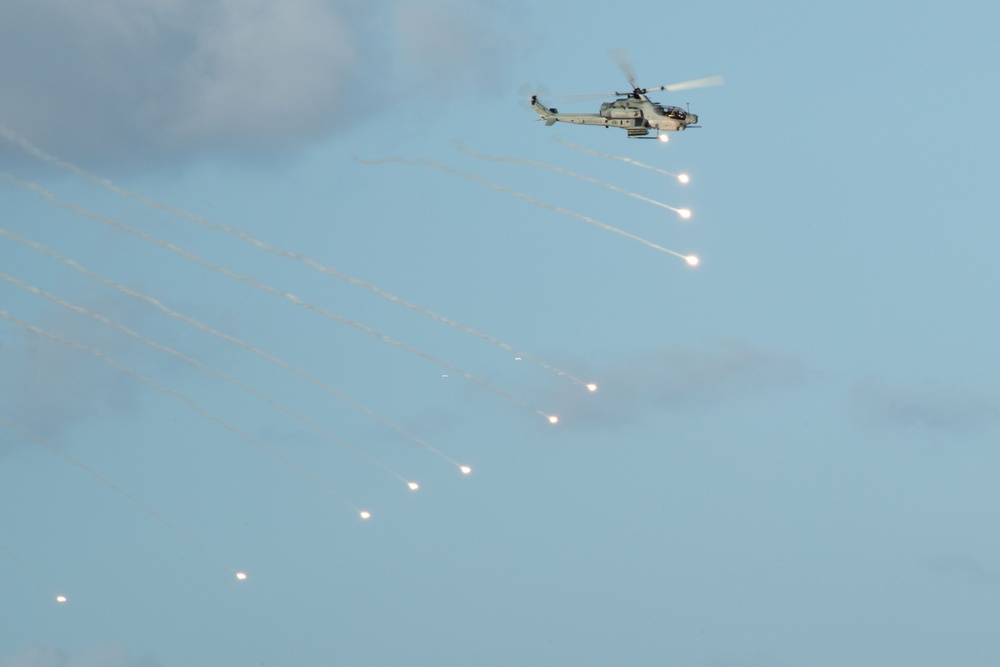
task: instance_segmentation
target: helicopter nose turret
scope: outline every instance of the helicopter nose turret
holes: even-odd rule
[[[696,125],[698,122],[698,116],[695,114],[688,114],[688,124],[692,125]]]

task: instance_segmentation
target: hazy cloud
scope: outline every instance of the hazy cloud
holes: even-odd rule
[[[967,554],[955,553],[943,553],[929,560],[926,565],[931,571],[964,581],[971,585],[995,584],[997,580],[997,575],[977,559]]]
[[[470,88],[477,90],[488,89],[502,80],[502,64],[528,48],[527,28],[520,23],[518,7],[513,3],[485,2],[469,2],[465,0],[401,0],[394,5],[393,24],[401,62],[406,65],[405,77],[413,79],[411,87],[429,87],[435,92],[453,92]]]
[[[509,12],[483,0],[397,0],[375,3],[353,0],[99,0],[84,3],[68,0],[17,0],[0,4],[0,121],[45,150],[72,161],[179,159],[216,152],[268,154],[287,150],[380,112],[403,76],[427,84],[465,83],[497,70],[508,47]],[[17,153],[4,144],[0,157]]]
[[[97,414],[129,412],[135,408],[137,381],[92,355],[42,335],[29,331],[3,319],[0,324],[4,332],[4,354],[0,355],[0,414],[18,425],[46,438],[58,436],[65,428]],[[44,330],[90,348],[102,350],[115,349],[114,357],[122,363],[130,364],[130,348],[122,346],[117,335],[108,327],[61,310],[49,309],[32,323]],[[0,426],[0,443],[9,440],[24,441]],[[114,319],[115,302],[105,302],[95,310],[107,312]]]
[[[773,667],[784,663],[776,661],[774,657],[766,656],[759,652],[752,652],[747,655],[731,656],[721,657],[715,656],[709,658],[703,663],[705,667]]]
[[[0,657],[0,667],[157,667],[160,663],[148,658],[138,658],[131,655],[125,649],[115,646],[108,646],[94,649],[73,655],[57,649],[45,647],[39,647],[31,648],[9,657]]]
[[[867,425],[927,429],[952,432],[979,429],[997,421],[999,412],[997,402],[959,383],[944,383],[927,380],[908,384],[904,386],[889,386],[883,383],[872,381],[859,382],[852,389],[850,395],[851,405]]]
[[[796,361],[739,340],[723,340],[697,347],[668,345],[594,374],[600,378],[601,401],[574,400],[572,404],[563,406],[560,413],[568,416],[567,423],[585,422],[611,424],[619,423],[653,407],[666,411],[697,408],[797,383],[803,379],[803,371]]]

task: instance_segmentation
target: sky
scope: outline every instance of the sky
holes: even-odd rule
[[[652,665],[723,667],[998,664],[1000,612],[1000,392],[995,344],[1000,335],[994,187],[997,177],[996,5],[960,0],[946,10],[900,2],[632,2],[626,10],[567,2],[271,0],[34,0],[3,3],[0,18],[0,667]],[[624,48],[644,88],[720,74],[726,85],[650,96],[698,113],[701,125],[660,142],[629,139],[618,129],[543,124],[525,103],[533,91],[561,111],[594,112],[627,86],[611,51]]]

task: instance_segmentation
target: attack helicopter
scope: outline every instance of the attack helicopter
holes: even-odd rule
[[[648,99],[647,93],[661,90],[673,92],[711,86],[720,85],[724,82],[721,76],[713,76],[652,88],[643,88],[638,85],[632,66],[623,50],[617,49],[610,53],[616,61],[632,88],[632,92],[616,92],[612,94],[619,99],[602,103],[599,113],[559,113],[557,109],[544,106],[535,94],[530,97],[531,107],[549,127],[558,122],[621,128],[626,130],[629,138],[659,139],[665,142],[669,137],[664,132],[682,131],[689,127],[698,127],[698,116],[681,107],[663,105]],[[599,97],[610,97],[612,93],[597,95],[572,96],[577,99]],[[654,136],[649,136],[650,130],[654,130]]]

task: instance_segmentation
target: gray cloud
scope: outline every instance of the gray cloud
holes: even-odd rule
[[[116,646],[107,646],[93,649],[73,655],[57,649],[46,647],[34,647],[8,657],[0,657],[0,667],[156,667],[160,663],[147,658],[136,658],[123,648]]]
[[[4,332],[4,344],[0,358],[0,414],[17,425],[43,437],[54,438],[71,426],[96,415],[128,413],[136,408],[136,381],[97,358],[60,342],[26,330],[14,323],[2,320],[0,326]],[[93,349],[115,349],[114,358],[128,365],[133,357],[130,347],[123,347],[110,328],[61,310],[47,309],[32,322],[44,330]],[[106,301],[95,309],[115,317],[116,302]],[[23,443],[24,438],[13,435],[0,426],[0,443],[11,440]]]
[[[957,432],[979,429],[996,422],[1000,413],[997,402],[959,383],[948,383],[926,380],[902,386],[890,386],[876,381],[863,381],[856,384],[850,392],[850,401],[854,410],[867,425],[878,427],[914,428],[948,432]]]
[[[67,0],[32,0],[0,3],[0,122],[44,149],[72,161],[165,160],[215,153],[276,154],[370,117],[396,96],[388,94],[402,77],[435,87],[475,79],[497,69],[508,46],[505,28],[510,22],[504,11],[487,1],[414,0],[368,3],[357,0],[100,0],[84,3]],[[1,159],[16,154],[10,146],[2,146]]]
[[[997,584],[997,575],[977,559],[968,554],[954,553],[943,553],[927,561],[926,566],[932,571],[976,586]]]
[[[703,664],[707,667],[773,667],[782,663],[776,661],[775,657],[767,656],[759,652],[752,652],[746,655],[721,657],[709,657]]]
[[[502,64],[530,48],[529,29],[518,19],[521,13],[515,3],[501,3],[493,1],[470,2],[461,0],[403,0],[394,5],[392,15],[395,40],[399,50],[399,62],[405,66],[404,78],[412,82],[410,88],[428,88],[436,93],[453,93],[460,90],[487,90],[503,79]]]
[[[804,378],[804,371],[796,361],[740,340],[723,340],[697,348],[679,345],[669,345],[620,363],[594,375],[600,378],[601,401],[574,400],[562,406],[561,413],[568,417],[567,422],[612,425],[620,423],[652,407],[667,411],[695,409],[801,382]]]

